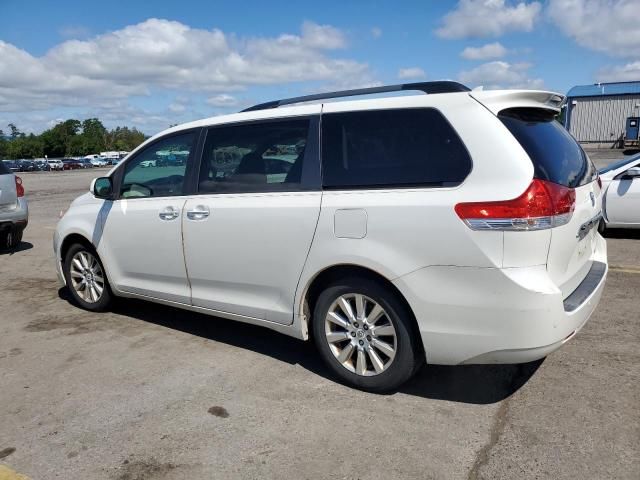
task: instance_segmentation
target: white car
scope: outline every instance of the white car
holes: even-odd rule
[[[600,170],[600,176],[603,188],[603,218],[600,228],[601,232],[606,228],[640,228],[640,154],[612,164]]]
[[[607,274],[606,242],[597,232],[602,197],[595,168],[577,143],[554,118],[565,97],[548,91],[472,91],[456,82],[427,82],[301,97],[260,104],[240,113],[206,119],[171,128],[146,141],[105,177],[96,179],[88,192],[74,201],[57,226],[54,241],[59,276],[78,305],[89,310],[106,309],[114,296],[135,297],[212,315],[263,326],[304,340],[313,339],[324,361],[343,382],[372,392],[394,389],[411,377],[423,362],[438,364],[517,363],[540,359],[560,347],[582,328],[598,304]],[[320,103],[326,98],[417,89],[428,94]],[[142,166],[167,150],[190,152],[185,163],[167,168]],[[282,151],[298,152],[293,162],[272,161]]]
[[[23,184],[22,179],[14,174],[11,170],[5,163],[0,161],[0,250],[14,248],[18,246],[22,239],[23,233],[28,223],[28,205]]]
[[[108,165],[108,163],[106,159],[101,157],[94,157],[90,159],[91,164],[95,167],[103,167]]]
[[[64,170],[64,165],[61,159],[53,159],[51,160],[47,160],[48,165],[49,163],[50,170],[55,170],[60,171]]]

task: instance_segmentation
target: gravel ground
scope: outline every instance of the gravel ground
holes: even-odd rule
[[[401,479],[599,478],[640,479],[640,327],[638,320],[640,281],[640,235],[623,231],[608,239],[612,269],[602,301],[588,325],[566,346],[540,363],[494,366],[426,367],[402,390],[392,395],[370,395],[335,384],[310,345],[260,328],[136,301],[121,301],[111,313],[91,314],[72,306],[56,281],[50,240],[60,211],[85,190],[98,171],[75,172],[23,174],[32,216],[20,250],[0,256],[0,478],[12,478],[9,468],[33,479],[97,479],[272,478]]]

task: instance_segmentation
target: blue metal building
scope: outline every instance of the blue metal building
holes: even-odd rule
[[[579,142],[611,144],[619,140],[624,134],[626,118],[633,116],[640,116],[640,81],[632,82],[603,83],[591,85],[582,85],[571,88],[567,95],[567,108],[565,125],[569,131]]]

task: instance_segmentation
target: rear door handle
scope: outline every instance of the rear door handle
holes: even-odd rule
[[[168,206],[159,212],[159,215],[160,219],[168,221],[178,218],[179,214],[178,210],[173,207],[169,206]]]
[[[187,211],[187,218],[194,221],[203,220],[209,216],[210,212],[208,207],[201,205],[197,205],[194,209]]]

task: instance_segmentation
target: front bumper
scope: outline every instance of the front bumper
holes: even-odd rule
[[[66,286],[66,281],[62,269],[62,259],[60,254],[61,240],[58,231],[56,230],[53,236],[53,247],[54,253],[55,269],[58,279],[59,284],[62,288]]]
[[[562,346],[584,326],[596,307],[603,292],[607,274],[606,257],[606,242],[599,235],[598,244],[592,259],[594,267],[603,269],[595,281],[593,276],[588,276],[576,291],[579,295],[570,295],[564,299],[560,290],[550,279],[544,265],[518,268],[480,268],[445,266],[427,267],[397,279],[393,282],[404,295],[412,308],[417,320],[428,363],[454,365],[459,364],[520,363],[540,359]]]

